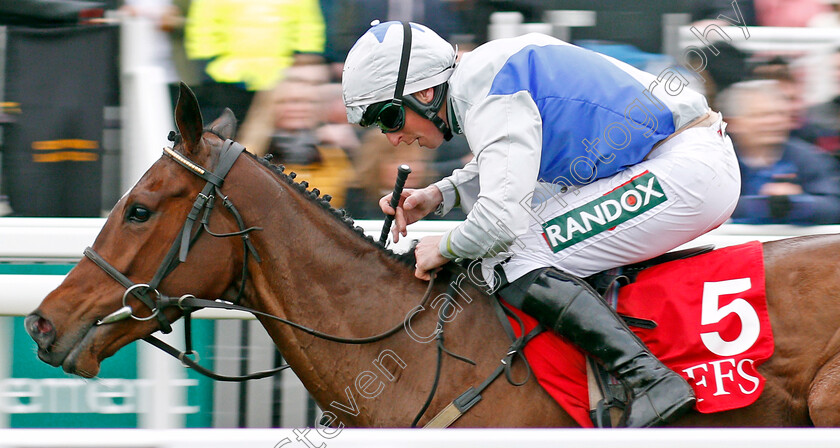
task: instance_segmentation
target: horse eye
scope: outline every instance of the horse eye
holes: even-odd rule
[[[130,221],[139,223],[146,222],[151,216],[152,212],[144,206],[140,205],[133,205],[129,210],[126,217]]]

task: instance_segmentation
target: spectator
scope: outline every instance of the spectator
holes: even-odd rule
[[[781,56],[775,56],[768,60],[759,63],[751,70],[752,78],[773,80],[777,81],[780,91],[786,98],[788,102],[788,109],[790,117],[792,121],[790,129],[795,130],[806,126],[805,117],[805,102],[803,98],[803,86],[799,79],[795,76],[790,63],[787,59]]]
[[[687,62],[693,67],[700,67],[705,63],[706,67],[699,73],[704,82],[700,83],[691,82],[690,87],[698,86],[707,99],[712,108],[717,108],[716,97],[718,93],[733,84],[748,79],[750,74],[748,61],[749,55],[724,40],[713,44],[719,53],[703,62],[696,54],[691,53],[691,59]],[[703,47],[703,54],[715,54],[710,47]]]
[[[174,28],[174,22],[178,8],[172,5],[171,0],[125,0],[120,12],[128,16],[144,19],[154,24],[156,32],[150,35],[151,42],[145,42],[144,46],[147,50],[146,57],[148,62],[160,67],[164,70],[164,76],[168,84],[177,84],[179,80],[173,60],[173,51],[169,34]]]
[[[840,27],[840,1],[836,0],[824,0],[829,9],[816,15],[809,21],[808,26],[813,27],[833,27],[835,28]]]
[[[815,19],[819,21],[822,16],[832,11],[828,4],[834,0],[739,0],[735,2],[728,0],[691,0],[687,4],[693,25],[701,29],[710,24],[717,24],[723,26],[732,25],[726,21],[717,18],[722,15],[735,19],[735,15],[740,15],[747,26],[798,27],[813,26]],[[733,10],[737,6],[738,14]]]
[[[828,5],[822,0],[755,0],[755,9],[758,26],[779,27],[803,27],[808,26],[810,21],[816,17],[831,11]]]
[[[835,96],[832,100],[824,103],[818,104],[807,109],[806,114],[807,119],[806,121],[807,125],[795,131],[794,135],[816,146],[822,150],[840,159],[840,96]]]
[[[250,152],[261,155],[265,154],[272,135],[276,131],[275,116],[277,102],[281,100],[278,96],[284,82],[295,82],[317,86],[321,86],[326,83],[329,78],[328,70],[324,64],[304,65],[290,67],[283,72],[283,80],[270,90],[256,92],[247,113],[247,117],[242,123],[238,131],[238,139]],[[323,114],[319,110],[313,117],[313,122],[320,123],[323,119]]]
[[[253,125],[243,131],[241,140],[250,151],[260,156],[269,154],[273,156],[271,163],[286,165],[286,172],[295,171],[297,181],[307,181],[311,187],[317,188],[323,193],[333,196],[332,204],[337,207],[343,207],[345,200],[347,182],[353,178],[353,171],[349,158],[342,148],[324,141],[318,137],[317,129],[323,121],[324,112],[319,94],[322,84],[297,77],[295,67],[287,79],[281,83],[269,94],[260,97],[264,107],[259,109],[254,118],[259,117],[266,122],[266,127]],[[307,67],[306,72],[313,73]]]
[[[721,15],[735,19],[735,11],[731,0],[689,0],[686,5],[691,16],[692,25],[702,30],[706,26],[713,23],[722,26],[728,26],[732,24],[722,19],[718,19]],[[738,10],[744,21],[746,26],[756,26],[757,24],[755,5],[753,0],[741,0],[737,2]]]
[[[364,133],[356,166],[357,176],[354,188],[348,191],[347,209],[354,218],[361,219],[382,219],[384,216],[378,205],[379,199],[392,191],[396,177],[398,166],[402,164],[411,166],[412,172],[407,179],[405,188],[421,188],[428,183],[430,173],[428,167],[433,152],[421,148],[417,142],[407,145],[392,146],[384,134],[377,128]]]
[[[179,80],[191,85],[196,85],[201,82],[203,65],[197,63],[189,59],[186,52],[185,43],[185,35],[186,15],[192,0],[171,0],[171,4],[164,12],[160,19],[159,25],[162,30],[168,33],[169,38],[172,49],[172,58]],[[173,101],[173,111],[178,89],[178,83],[174,83],[171,90]]]
[[[319,95],[324,111],[324,122],[317,130],[318,137],[323,142],[343,148],[353,160],[357,157],[360,145],[360,137],[364,130],[357,126],[348,124],[342,97],[341,85],[337,83],[330,83],[319,86]]]
[[[192,86],[202,106],[204,116],[219,116],[223,107],[231,107],[238,118],[244,117],[255,91],[271,90],[280,79],[284,69],[293,65],[302,65],[321,62],[325,36],[324,24],[318,0],[277,1],[273,0],[193,0],[189,8],[185,30],[185,45],[189,58],[204,64],[205,80],[200,86]]]
[[[731,135],[739,158],[742,178],[741,198],[732,217],[734,222],[749,224],[769,224],[788,223],[805,225],[810,224],[828,224],[840,222],[840,169],[836,161],[809,144],[790,135],[789,103],[782,92],[778,81],[768,80],[754,80],[735,84],[719,95],[718,104],[729,123],[728,131]]]
[[[835,50],[831,57],[833,80],[835,91],[835,95],[831,100],[808,107],[804,112],[804,118],[805,125],[794,131],[794,135],[813,144],[840,159],[840,97],[837,90],[840,85],[840,51]]]

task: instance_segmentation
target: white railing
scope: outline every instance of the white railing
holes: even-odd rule
[[[451,448],[477,447],[488,448],[526,447],[531,448],[612,448],[619,446],[626,448],[736,448],[760,446],[764,448],[786,448],[797,446],[812,448],[835,448],[840,445],[840,432],[835,429],[704,429],[599,430],[555,429],[447,429],[443,430],[371,429],[342,429],[333,434],[313,429],[200,429],[152,430],[77,429],[71,430],[0,430],[0,448],[54,448],[134,447],[141,448],[179,448],[284,447],[291,448],[311,446],[326,448],[426,448],[430,447]]]
[[[650,448],[678,446],[683,447],[733,447],[761,445],[765,448],[784,447],[805,443],[809,446],[840,447],[840,432],[802,431],[775,433],[771,430],[728,432],[700,430],[633,432],[621,431],[449,431],[444,434],[436,431],[374,431],[344,430],[339,437],[318,442],[313,446],[346,447],[480,446],[484,447],[505,446],[559,446],[595,448],[616,445]],[[286,429],[273,431],[181,430],[163,431],[131,430],[76,430],[72,431],[50,430],[0,430],[0,448],[37,446],[42,447],[172,447],[307,446],[293,433]],[[92,243],[104,223],[104,219],[64,219],[0,218],[0,261],[29,264],[53,261],[72,263],[80,259],[83,249]],[[152,409],[141,414],[140,426],[147,428],[170,428],[183,426],[183,415],[173,415],[172,410],[186,403],[185,396],[174,395],[170,380],[183,378],[184,373],[177,363],[151,347],[141,346],[137,362],[144,367],[140,377],[156,385]],[[64,275],[0,275],[0,315],[22,316],[34,310],[43,298],[63,280]],[[685,245],[715,244],[720,247],[754,240],[767,241],[791,236],[840,232],[840,226],[801,227],[725,225]],[[440,233],[454,226],[456,222],[428,221],[411,225],[408,236],[415,238]],[[250,318],[249,314],[205,309],[196,318]],[[382,221],[356,221],[368,234],[378,237]],[[0,378],[9,376],[9,361],[0,355]],[[167,339],[177,345],[183,336],[179,327]],[[410,243],[404,238],[394,249],[404,251]],[[0,342],[7,346],[10,341],[4,341],[5,331],[0,324]],[[8,426],[7,417],[0,412],[0,427]],[[287,438],[292,442],[281,444]]]
[[[804,89],[804,98],[807,104],[814,104],[830,100],[837,92],[836,79],[831,55],[840,49],[840,28],[763,27],[743,27],[730,26],[717,28],[702,26],[697,27],[685,26],[678,29],[678,44],[675,49],[681,53],[675,56],[680,64],[685,64],[684,57],[687,51],[699,51],[710,43],[725,41],[748,53],[757,54],[778,54],[802,57],[795,64],[803,69],[804,75],[802,82]],[[710,52],[704,52],[706,58],[712,59],[716,56]]]
[[[53,261],[74,262],[79,260],[85,247],[91,245],[104,223],[104,219],[58,218],[0,218],[0,261],[36,262]],[[0,315],[25,315],[35,309],[43,298],[63,280],[63,275],[0,275]],[[766,241],[802,235],[833,233],[840,233],[840,226],[823,226],[807,227],[780,225],[765,226],[725,225],[683,246],[687,247],[713,243],[719,247],[728,246],[752,240]],[[458,223],[449,221],[421,221],[409,227],[409,237],[415,238],[442,233]],[[199,318],[251,318],[250,314],[219,310],[203,310],[194,315]],[[383,222],[375,220],[356,221],[368,234],[378,239]],[[393,247],[398,252],[408,249],[409,240],[404,238]]]
[[[44,263],[53,262],[74,263],[80,259],[85,248],[92,245],[97,235],[105,223],[105,219],[93,218],[0,218],[0,262],[31,263]],[[35,309],[43,298],[63,281],[64,275],[0,275],[0,316],[23,316]],[[435,221],[414,224],[411,228],[411,236],[418,237],[441,232],[455,223]],[[193,315],[197,318],[223,318],[254,319],[250,313],[222,310],[201,310]],[[368,234],[378,239],[382,221],[357,221],[356,225],[363,227]],[[409,241],[404,239],[392,247],[399,252],[408,249]]]
[[[836,28],[775,27],[746,27],[728,26],[720,27],[724,34],[701,25],[694,28],[701,34],[706,31],[704,38],[709,41],[729,40],[733,45],[746,51],[789,51],[794,52],[818,49],[830,49],[837,48],[840,43],[840,29]],[[700,41],[691,26],[680,27],[679,36],[680,47],[684,48],[691,45],[704,46],[705,42]]]

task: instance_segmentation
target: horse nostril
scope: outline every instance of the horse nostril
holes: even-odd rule
[[[35,322],[36,327],[39,332],[43,334],[47,334],[53,332],[53,327],[51,323],[47,320],[41,317]]]
[[[25,320],[25,326],[26,330],[40,348],[46,350],[53,343],[55,336],[55,330],[50,321],[36,314],[30,314]]]

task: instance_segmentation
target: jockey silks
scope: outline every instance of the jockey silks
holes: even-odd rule
[[[449,81],[448,115],[462,130],[475,157],[469,164],[436,184],[444,196],[443,214],[458,203],[469,213],[466,221],[445,234],[440,245],[441,253],[450,258],[480,258],[500,260],[527,253],[533,267],[553,266],[573,272],[562,260],[579,248],[599,240],[590,237],[632,225],[640,219],[625,213],[626,221],[613,223],[593,209],[587,223],[603,229],[596,229],[568,216],[577,207],[584,206],[645,170],[633,170],[633,176],[618,176],[628,169],[643,163],[655,147],[675,148],[675,143],[657,144],[709,111],[704,96],[685,87],[689,81],[670,68],[657,76],[641,71],[615,59],[543,35],[531,34],[522,37],[492,41],[463,56]],[[708,144],[730,151],[709,152],[708,158],[723,158],[737,170],[727,137],[693,132]],[[666,195],[668,200],[635,211],[643,219],[683,197]],[[737,197],[739,176],[724,170],[730,181],[720,187]],[[600,257],[602,264],[618,265],[614,250]],[[543,248],[527,247],[531,235],[538,236]],[[566,222],[561,230],[553,219],[565,216]],[[530,256],[546,249],[557,256]],[[667,251],[685,240],[663,249],[652,244],[651,250]],[[720,195],[727,209],[731,194]],[[631,250],[636,256],[647,255],[647,250]],[[514,278],[524,273],[521,268],[509,273]],[[557,202],[560,206],[544,207],[545,202]],[[650,170],[661,184],[661,174]],[[543,209],[537,219],[532,209]],[[581,203],[583,188],[589,193]],[[692,182],[683,172],[679,177]],[[716,210],[714,219],[725,210]],[[709,174],[700,169],[696,175]]]

